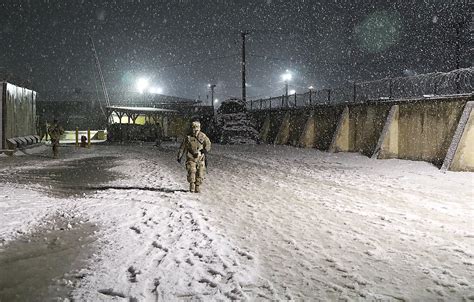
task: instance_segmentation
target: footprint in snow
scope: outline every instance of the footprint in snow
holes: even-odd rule
[[[248,253],[248,252],[241,250],[237,250],[237,252],[240,256],[245,257],[249,260],[253,260],[253,256]]]
[[[141,230],[137,227],[136,226],[133,226],[129,228],[134,231],[138,234],[141,234]]]
[[[134,283],[138,282],[138,275],[141,274],[141,271],[132,266],[130,266],[127,271],[129,275],[129,281]]]
[[[169,251],[168,249],[164,247],[160,244],[155,241],[153,241],[152,246],[156,248],[160,249],[167,253]]]

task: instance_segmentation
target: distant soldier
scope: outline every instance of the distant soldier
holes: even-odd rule
[[[58,124],[58,120],[54,118],[53,124],[48,128],[48,132],[51,140],[52,149],[54,158],[58,158],[59,152],[59,144],[60,136],[64,133],[64,129]]]
[[[159,147],[160,146],[161,146],[162,137],[163,137],[162,129],[160,125],[161,124],[155,124],[154,127],[154,132],[155,146]]]
[[[206,154],[210,151],[211,143],[207,135],[200,131],[200,122],[195,120],[192,124],[192,134],[185,137],[178,151],[177,161],[181,163],[183,155],[186,155],[186,159],[187,179],[190,184],[190,192],[200,193],[200,187],[205,177],[206,165],[205,161],[206,159]]]
[[[49,123],[47,122],[43,122],[39,124],[39,128],[38,133],[40,137],[40,140],[42,143],[43,139],[46,141],[48,140],[48,133]]]

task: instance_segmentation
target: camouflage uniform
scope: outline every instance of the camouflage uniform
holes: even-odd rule
[[[54,121],[52,125],[48,128],[48,132],[51,140],[51,142],[53,153],[54,158],[58,158],[59,152],[59,143],[60,137],[64,132],[63,128],[62,127],[58,125],[57,121]]]
[[[190,192],[200,193],[200,186],[205,176],[206,168],[205,161],[206,153],[210,151],[211,143],[207,135],[200,131],[200,122],[192,122],[193,134],[185,137],[179,149],[178,156],[178,162],[181,162],[181,158],[186,154],[186,159],[187,179],[190,184]]]

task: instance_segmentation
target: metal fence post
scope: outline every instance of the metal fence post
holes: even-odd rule
[[[331,101],[331,89],[328,89],[328,102],[330,105]]]
[[[309,89],[309,105],[312,106],[312,89]]]
[[[297,107],[297,95],[295,91],[294,98],[295,107]]]
[[[392,80],[389,80],[389,99],[392,99]]]
[[[354,80],[353,87],[353,101],[355,104],[356,100],[356,83]]]

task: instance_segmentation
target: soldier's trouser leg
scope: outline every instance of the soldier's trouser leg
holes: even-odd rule
[[[57,158],[59,153],[58,147],[60,146],[57,143],[53,143],[52,150],[53,148],[53,154],[54,158]]]
[[[197,163],[196,180],[195,182],[196,186],[200,186],[202,183],[205,177],[206,170],[205,163],[204,161],[200,161]]]
[[[187,179],[190,184],[190,190],[193,191],[195,190],[193,189],[196,182],[196,178],[197,166],[196,162],[191,161],[187,161],[186,163],[187,175]]]

